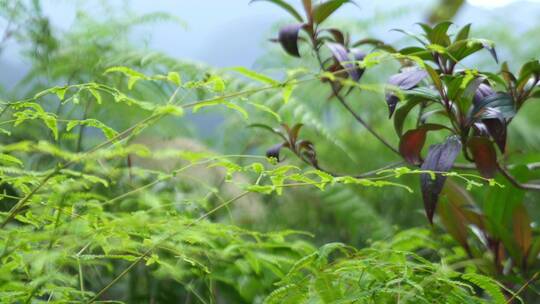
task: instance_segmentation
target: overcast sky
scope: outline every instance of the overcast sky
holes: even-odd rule
[[[171,23],[158,24],[151,28],[152,37],[150,49],[161,51],[178,58],[185,58],[204,62],[214,66],[236,66],[241,65],[249,67],[264,53],[265,43],[272,26],[277,22],[287,20],[288,16],[274,5],[261,1],[250,5],[248,0],[133,0],[127,2],[132,10],[139,14],[158,11],[167,12],[184,19],[187,29]],[[414,23],[423,20],[435,1],[431,0],[412,0],[404,1],[388,0],[366,1],[357,0],[359,7],[349,5],[340,10],[338,16],[361,20],[378,17],[377,12],[395,9],[399,6],[415,8],[400,19],[396,17],[394,26],[390,23],[387,28],[381,30],[385,37],[392,34],[387,31],[393,27],[414,28]],[[510,15],[504,6],[516,1],[510,0],[470,0],[458,16],[456,23],[474,22],[476,25],[484,20],[496,20],[503,17],[508,22],[512,17],[522,23],[531,22],[540,18],[540,0],[534,0],[528,4],[520,5],[521,11],[512,10]],[[43,0],[45,13],[51,18],[54,26],[66,30],[75,23],[75,14],[77,5],[88,13],[97,12],[101,1],[97,0]],[[17,48],[10,46],[0,59],[0,63],[4,71],[0,77],[0,81],[14,80],[23,74],[26,65],[20,58]],[[110,0],[105,3],[119,6],[117,11],[122,12],[122,0]]]

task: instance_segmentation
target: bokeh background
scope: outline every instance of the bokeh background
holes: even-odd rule
[[[90,82],[105,82],[144,102],[165,102],[175,89],[171,86],[140,82],[131,91],[126,85],[125,78],[102,74],[108,67],[122,65],[151,75],[177,71],[185,82],[200,80],[212,73],[224,79],[231,93],[261,86],[260,84],[225,69],[229,67],[243,66],[282,80],[287,70],[302,67],[318,73],[316,62],[308,56],[298,59],[286,55],[279,45],[271,42],[282,25],[294,22],[286,13],[266,1],[228,0],[172,0],[92,1],[42,0],[38,9],[32,8],[31,1],[0,1],[0,40],[0,73],[0,101],[19,100],[51,86]],[[225,212],[217,214],[212,220],[264,232],[290,229],[309,232],[310,237],[301,237],[315,246],[340,241],[363,249],[374,241],[389,239],[406,228],[425,227],[444,237],[444,231],[436,220],[435,227],[429,225],[424,214],[417,176],[407,176],[397,181],[417,190],[412,194],[402,189],[338,185],[322,191],[306,188],[291,189],[280,195],[248,195]],[[391,29],[399,28],[419,34],[421,28],[415,23],[451,19],[458,27],[473,22],[472,37],[494,40],[500,61],[507,61],[514,71],[525,62],[540,55],[540,1],[485,0],[451,1],[442,0],[374,1],[357,0],[357,5],[346,4],[327,22],[351,33],[355,40],[373,36],[398,47],[414,44],[414,40]],[[314,141],[320,164],[332,171],[352,175],[377,169],[399,160],[353,120],[347,112],[328,99],[330,89],[317,83],[297,86],[289,103],[284,104],[280,94],[255,94],[244,100],[263,104],[280,114],[287,124],[304,123],[300,137]],[[180,118],[167,118],[142,133],[136,140],[159,152],[164,149],[210,151],[220,154],[248,154],[260,156],[279,140],[263,130],[248,127],[255,122],[279,128],[279,123],[270,115],[248,107],[251,116],[248,120],[227,108],[214,107]],[[224,174],[207,168],[188,173],[190,178],[181,178],[170,183],[160,183],[111,207],[111,213],[150,210],[168,201],[179,202],[179,212],[201,208],[207,211],[224,199],[207,193],[209,188],[225,197],[231,197],[240,190],[225,182]],[[48,96],[42,107],[63,117],[94,117],[117,130],[124,130],[149,115],[146,111],[114,102],[111,97],[99,106],[61,105],[56,98]],[[539,102],[530,102],[511,123],[508,162],[540,162]],[[370,125],[396,146],[399,140],[389,119],[383,92],[355,90],[348,98],[350,103]],[[85,136],[82,143],[67,131],[58,143],[62,148],[80,151],[87,150],[104,140],[101,131],[91,128],[79,128]],[[381,84],[398,71],[398,62],[386,62],[366,71],[361,84]],[[493,72],[500,68],[484,50],[463,61],[463,65]],[[41,140],[45,129],[31,126],[14,132],[8,141]],[[540,217],[540,195],[527,192],[525,202],[533,222]],[[176,162],[136,160],[133,165],[168,171],[175,168]],[[188,103],[214,96],[196,89],[181,93],[182,102]],[[485,206],[490,187],[481,187],[472,193],[480,206]],[[16,3],[25,3],[23,13],[10,21],[10,8]],[[307,167],[290,153],[286,154],[284,164]],[[52,160],[36,155],[30,164],[38,168]],[[443,137],[430,135],[427,145],[443,141]],[[127,189],[133,185],[127,173],[121,180]],[[9,30],[18,33],[10,37],[1,36]],[[122,298],[124,290],[119,288],[115,294]],[[110,166],[126,166],[121,161]],[[300,8],[300,1],[291,0],[296,6]],[[375,51],[370,47],[364,47],[365,52]],[[149,182],[142,178],[134,183]],[[122,193],[106,193],[111,197]],[[170,292],[177,292],[174,284]]]
[[[167,12],[180,18],[178,23],[167,22],[150,26],[141,26],[130,38],[137,46],[164,52],[174,57],[195,60],[219,67],[236,66],[257,67],[257,63],[263,61],[268,48],[267,38],[272,37],[272,27],[287,19],[278,7],[262,3],[250,3],[246,0],[190,0],[84,1],[49,0],[42,2],[44,13],[49,16],[54,27],[65,31],[77,24],[77,10],[82,11],[98,19],[114,11],[117,16],[155,12]],[[465,24],[473,21],[476,29],[490,38],[498,38],[502,34],[509,34],[504,44],[509,46],[524,33],[532,33],[536,28],[540,15],[540,1],[536,0],[523,1],[515,0],[467,0],[452,19],[458,24]],[[369,27],[369,32],[386,38],[390,41],[400,39],[400,35],[389,30],[397,27],[412,30],[415,22],[424,21],[430,16],[440,3],[435,0],[419,0],[401,1],[380,0],[376,1],[358,1],[358,7],[348,6],[336,13],[336,17],[347,21],[359,31],[368,30],[364,22],[368,21],[377,23]],[[20,55],[20,47],[9,45],[0,59],[1,70],[0,79],[2,83],[13,84],[20,80],[28,69],[28,65]],[[517,47],[512,54],[516,56]],[[1,29],[6,24],[0,24]],[[526,56],[532,54],[518,54]]]

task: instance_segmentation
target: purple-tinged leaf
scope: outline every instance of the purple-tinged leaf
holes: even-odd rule
[[[359,67],[358,62],[363,61],[367,54],[357,49],[352,49],[351,48],[350,53],[356,62],[354,63],[356,72],[358,75],[358,79],[357,81],[361,78],[365,70]]]
[[[287,146],[289,145],[285,142],[281,143],[280,143],[273,146],[266,151],[266,157],[269,158],[275,158],[279,163],[280,159],[280,152],[283,147]]]
[[[394,94],[390,93],[386,93],[385,96],[386,101],[388,108],[389,114],[389,118],[391,118],[394,112],[399,101],[399,97],[398,97]]]
[[[487,49],[490,53],[497,64],[499,62],[498,60],[498,56],[495,48],[492,43],[491,43],[487,41],[483,41],[482,44],[483,48]]]
[[[499,116],[495,118],[486,118],[481,120],[481,123],[486,127],[487,131],[499,148],[502,153],[504,153],[506,144],[507,132],[507,122],[505,118],[504,119],[504,114],[499,111],[499,115],[497,112],[494,112],[497,108],[491,102],[490,107],[494,109],[490,111]],[[486,105],[485,100],[497,94],[489,85],[485,84],[481,84],[477,89],[475,93],[473,101],[474,105],[473,112],[476,107],[477,110]]]
[[[497,145],[502,154],[505,152],[506,143],[507,139],[507,123],[499,119],[494,118],[490,119],[485,119],[481,121],[486,127],[490,135]]]
[[[469,117],[470,121],[477,121],[486,119],[497,118],[503,120],[509,119],[515,116],[516,112],[513,100],[509,94],[500,92],[495,94],[488,96],[474,103],[474,105]]]
[[[473,100],[474,104],[478,104],[485,98],[492,95],[496,94],[496,92],[488,85],[483,83],[481,84],[480,84],[475,92]]]
[[[496,151],[491,141],[487,137],[479,136],[475,136],[468,139],[467,145],[472,154],[475,164],[478,170],[483,177],[487,178],[491,178],[495,177],[498,168],[497,157]]]
[[[299,33],[302,28],[304,28],[305,24],[293,24],[284,26],[280,29],[279,34],[278,40],[282,46],[285,51],[289,54],[296,57],[300,57],[300,55],[298,47],[298,43]]]
[[[331,51],[333,56],[340,65],[347,70],[347,72],[351,78],[355,81],[359,80],[361,75],[359,72],[358,65],[356,64],[354,56],[349,56],[349,53],[345,47],[341,44],[328,42],[326,45]]]
[[[425,70],[417,69],[411,69],[413,70],[408,70],[398,74],[391,76],[388,81],[388,84],[398,87],[403,90],[408,90],[414,87],[428,75]]]
[[[389,78],[388,84],[392,86],[397,87],[402,90],[409,90],[415,87],[428,75],[425,70],[417,69],[411,69],[394,75]],[[399,102],[399,98],[392,92],[387,92],[385,95],[386,100],[389,110],[389,117],[393,116],[397,103]]]
[[[297,21],[302,22],[303,22],[303,18],[301,16],[291,5],[286,2],[282,0],[251,0],[250,3],[250,4],[254,2],[261,1],[265,1],[273,3],[277,5],[292,15]]]
[[[448,172],[452,167],[462,147],[462,144],[457,136],[451,136],[444,143],[431,146],[424,162],[421,167],[422,170],[441,172]],[[420,177],[422,194],[423,198],[425,211],[430,223],[433,223],[433,218],[439,196],[440,195],[447,177],[438,173],[434,173],[435,179],[432,179],[431,174],[422,174]]]

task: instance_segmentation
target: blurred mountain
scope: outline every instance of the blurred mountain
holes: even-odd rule
[[[258,58],[265,54],[272,28],[277,22],[286,22],[290,21],[285,14],[272,4],[263,2],[248,4],[249,0],[220,0],[176,1],[160,0],[127,2],[130,9],[118,5],[96,1],[69,1],[47,0],[43,2],[45,12],[56,28],[66,31],[77,22],[77,8],[81,9],[87,14],[99,18],[100,6],[110,6],[109,10],[123,14],[124,10],[137,14],[163,11],[179,17],[185,21],[186,26],[166,22],[138,30],[132,40],[149,49],[164,52],[174,57],[196,60],[220,67],[241,65],[251,67]],[[426,19],[436,2],[413,0],[405,2],[385,0],[369,2],[358,1],[359,7],[349,5],[336,15],[347,20],[361,20],[360,24],[373,22],[382,24],[379,29],[369,32],[374,35],[383,35],[389,42],[401,36],[388,30],[399,27],[411,30],[417,30],[415,23]],[[471,22],[475,24],[475,28],[490,27],[503,27],[515,34],[525,32],[537,25],[540,14],[540,3],[527,1],[516,1],[501,7],[489,8],[501,1],[474,0],[464,5],[456,17],[455,22],[462,25]],[[18,46],[11,43],[0,58],[1,71],[0,76],[0,83],[9,88],[22,78],[28,68]],[[380,20],[386,12],[396,12],[390,14],[391,18]],[[489,31],[485,31],[487,38],[492,38]]]

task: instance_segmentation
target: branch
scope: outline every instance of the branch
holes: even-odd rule
[[[343,97],[342,97],[334,86],[332,86],[332,89],[336,97],[340,102],[353,116],[357,122],[358,122],[363,126],[365,127],[368,132],[369,132],[383,144],[393,152],[401,157],[401,155],[398,150],[394,147],[380,135],[367,124],[350,106]]]
[[[511,184],[517,188],[525,190],[538,191],[540,191],[540,184],[522,183],[521,183],[513,176],[511,174],[505,167],[499,164],[498,169],[501,173]]]
[[[333,93],[339,101],[355,119],[358,122],[370,133],[376,138],[384,145],[388,148],[393,152],[401,157],[400,152],[387,141],[367,124],[350,106],[346,101],[344,97],[339,94],[339,92],[332,82],[329,83],[332,89]],[[315,42],[313,42],[314,47],[313,49],[316,55],[317,60],[322,71],[325,71],[323,63],[318,49]]]

